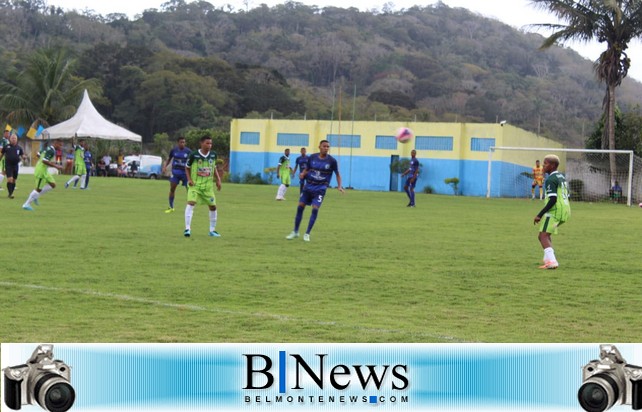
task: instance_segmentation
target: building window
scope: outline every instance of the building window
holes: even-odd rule
[[[284,133],[277,133],[277,146],[300,147],[307,147],[309,144],[309,134]]]
[[[416,136],[415,143],[415,149],[418,150],[446,151],[453,151],[453,137],[449,136]]]
[[[256,132],[241,132],[240,137],[240,142],[241,144],[252,145],[259,145],[260,141],[260,133]]]
[[[393,136],[378,136],[380,135],[376,136],[375,147],[377,149],[392,150],[396,150],[397,148],[398,143],[395,137]]]
[[[473,137],[471,140],[471,151],[484,152],[488,152],[491,147],[495,146],[495,138],[480,138]]]
[[[331,147],[352,148],[361,148],[361,135],[346,135],[328,134],[327,139],[329,142]]]

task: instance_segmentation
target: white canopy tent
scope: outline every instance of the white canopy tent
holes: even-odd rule
[[[81,137],[109,140],[127,140],[137,142],[142,142],[141,136],[106,120],[94,107],[89,97],[87,90],[85,89],[83,99],[74,116],[63,122],[45,129],[38,137],[39,140],[49,139]]]

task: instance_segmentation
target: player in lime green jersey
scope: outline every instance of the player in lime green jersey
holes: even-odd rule
[[[85,152],[87,148],[87,144],[84,140],[80,140],[76,146],[72,138],[72,144],[74,152],[74,176],[65,183],[65,188],[68,188],[71,184],[77,182],[79,179],[81,183],[81,189],[85,189],[86,178],[87,172],[85,161]]]
[[[53,177],[48,171],[48,167],[52,167],[61,170],[63,167],[55,162],[55,156],[56,150],[60,150],[63,144],[61,139],[55,139],[52,146],[48,146],[41,154],[34,170],[34,174],[36,182],[36,187],[30,194],[27,200],[22,206],[24,210],[33,211],[31,204],[33,201],[37,206],[39,197],[56,187],[55,181]]]
[[[214,182],[216,182],[216,186],[219,191],[221,190],[221,181],[216,166],[217,154],[211,150],[212,144],[212,138],[208,136],[203,136],[200,140],[200,150],[191,152],[187,160],[185,168],[188,183],[187,204],[185,211],[185,226],[184,237],[191,237],[191,222],[195,205],[199,203],[207,204],[209,208],[209,219],[210,225],[209,236],[216,237],[220,237],[220,234],[216,231],[217,217],[217,213],[216,200],[214,190]]]
[[[557,171],[560,161],[556,155],[547,155],[544,159],[543,167],[544,173],[548,174],[544,184],[547,202],[545,206],[534,219],[534,224],[540,223],[540,230],[538,238],[544,251],[544,264],[539,268],[544,269],[556,269],[559,265],[555,256],[552,244],[551,235],[558,233],[557,228],[564,223],[570,218],[571,212],[567,182],[563,174]]]
[[[290,153],[290,149],[288,148],[284,150],[284,155],[280,157],[279,162],[276,169],[277,175],[281,181],[281,183],[277,191],[276,200],[279,201],[285,200],[285,195],[290,184],[291,183],[292,169],[290,166],[290,161],[289,157]]]

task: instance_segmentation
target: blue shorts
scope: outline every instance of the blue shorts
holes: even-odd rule
[[[171,183],[179,185],[177,184],[181,181],[183,186],[187,186],[187,177],[185,171],[172,170],[172,174],[170,180]]]
[[[414,189],[416,184],[416,179],[411,178],[407,178],[406,181],[405,186],[406,186],[410,189]]]
[[[309,206],[310,205],[320,208],[324,198],[326,191],[327,187],[319,188],[314,188],[310,189],[305,186],[300,196],[299,202]]]

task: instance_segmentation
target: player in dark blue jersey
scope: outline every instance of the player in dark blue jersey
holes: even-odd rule
[[[415,207],[415,188],[416,182],[419,172],[419,162],[416,158],[416,150],[411,150],[411,158],[409,167],[406,171],[402,173],[402,177],[407,176],[405,184],[404,189],[409,199],[408,207]]]
[[[304,147],[300,149],[300,151],[301,155],[295,159],[295,167],[293,171],[293,175],[297,175],[296,174],[298,168],[300,174],[302,172],[307,168],[307,163],[310,157],[306,155],[306,148]],[[300,194],[301,192],[302,194],[305,181],[304,179],[300,179]]]
[[[186,147],[186,139],[180,136],[177,140],[177,146],[172,149],[166,162],[163,166],[163,172],[164,174],[171,161],[172,165],[172,172],[170,180],[169,206],[165,213],[171,213],[175,211],[174,206],[175,191],[180,181],[182,185],[187,188],[188,181],[185,170],[186,163],[188,158],[191,153],[190,149]]]
[[[321,140],[319,147],[320,152],[310,156],[307,163],[307,168],[300,173],[300,178],[305,180],[305,185],[300,197],[294,224],[294,230],[285,238],[291,240],[299,237],[299,228],[306,205],[312,205],[312,210],[308,226],[306,232],[303,237],[303,241],[310,241],[310,232],[314,225],[325,194],[334,173],[337,181],[337,189],[342,193],[344,193],[342,182],[336,159],[329,155],[330,143],[326,140]]]

